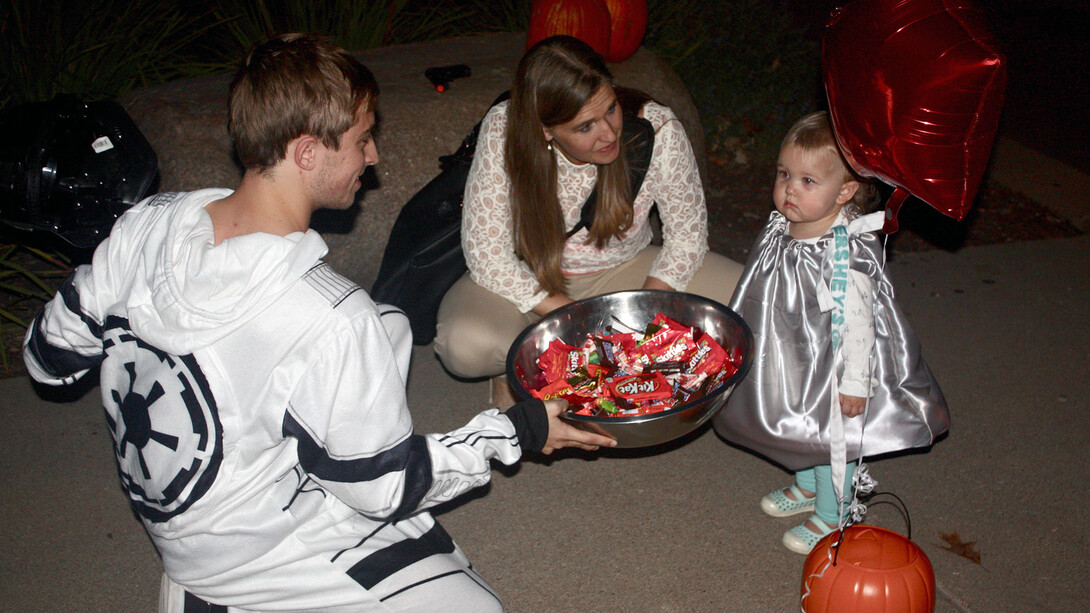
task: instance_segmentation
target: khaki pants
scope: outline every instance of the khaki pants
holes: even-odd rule
[[[447,370],[456,376],[468,378],[490,377],[504,373],[507,354],[511,344],[525,327],[537,321],[538,316],[531,312],[523,314],[508,300],[477,285],[466,274],[447,292],[439,308],[435,351]],[[615,268],[592,274],[568,278],[568,296],[575,300],[617,291],[641,288],[660,248],[650,245],[631,260]],[[685,291],[728,304],[744,266],[717,254],[708,252],[701,267]]]

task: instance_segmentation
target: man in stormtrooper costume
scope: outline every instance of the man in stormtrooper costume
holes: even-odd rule
[[[394,307],[375,304],[365,292],[321,261],[328,247],[308,225],[315,209],[350,207],[366,167],[379,161],[372,133],[378,88],[369,70],[319,36],[292,34],[261,44],[247,57],[230,87],[228,128],[245,172],[238,188],[158,194],[123,214],[88,266],[78,267],[28,329],[23,355],[33,379],[46,384],[69,385],[96,368],[123,489],[161,555],[165,571],[159,606],[162,611],[498,611],[501,602],[426,509],[489,481],[491,458],[511,465],[527,450],[547,452],[569,445],[592,450],[613,440],[573,428],[557,418],[565,403],[531,401],[478,414],[465,427],[445,434],[415,435],[404,392],[412,343],[407,319]]]

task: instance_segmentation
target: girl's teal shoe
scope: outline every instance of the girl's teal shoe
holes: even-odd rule
[[[768,494],[761,499],[761,509],[767,514],[774,517],[785,517],[803,513],[812,513],[815,508],[815,498],[812,494],[808,499],[803,493],[793,482],[787,490],[794,496],[794,500],[786,495],[783,489],[776,490]]]
[[[837,529],[837,525],[829,526],[815,514],[807,519],[823,531],[819,533],[815,532],[804,523],[785,532],[782,541],[789,550],[805,555],[809,554],[820,540]]]

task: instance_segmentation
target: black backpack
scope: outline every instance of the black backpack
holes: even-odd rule
[[[465,186],[472,161],[481,124],[477,122],[454,154],[439,157],[441,172],[416,193],[401,210],[392,228],[377,278],[370,293],[374,301],[395,305],[405,312],[410,321],[414,345],[424,345],[432,342],[436,334],[437,311],[444,294],[467,270],[461,243],[461,210]],[[633,114],[625,114],[623,129],[633,197],[638,193],[650,163],[655,131],[649,122]],[[568,233],[569,237],[593,221],[596,196],[596,189],[582,206],[580,222]],[[493,102],[492,107],[510,97],[506,91]],[[622,99],[622,108],[639,109],[638,104],[625,105]]]
[[[0,144],[0,221],[19,229],[51,233],[80,249],[93,248],[107,235],[117,217],[153,191],[158,173],[157,157],[153,149],[121,105],[111,100],[85,102],[70,94],[59,94],[52,101],[29,103],[6,110],[0,117],[0,131],[5,135]]]

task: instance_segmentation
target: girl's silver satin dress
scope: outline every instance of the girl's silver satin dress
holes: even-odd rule
[[[752,450],[792,471],[830,463],[829,420],[833,373],[840,373],[842,359],[831,350],[831,312],[823,312],[818,303],[818,283],[828,284],[832,268],[826,252],[832,249],[832,232],[812,244],[797,240],[786,234],[787,220],[775,211],[755,243],[730,305],[749,324],[754,336],[754,360],[746,377],[737,385],[727,403],[712,421],[717,432],[729,441]],[[875,325],[874,377],[878,382],[865,415],[843,420],[849,460],[905,449],[928,446],[949,427],[949,414],[943,394],[922,357],[920,344],[894,298],[894,290],[883,267],[884,251],[880,237],[859,218],[848,225],[851,269],[867,274],[875,283],[874,313]]]

